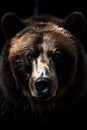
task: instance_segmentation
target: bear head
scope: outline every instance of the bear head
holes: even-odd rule
[[[28,19],[23,20],[13,13],[8,13],[4,15],[1,21],[2,27],[2,29],[6,37],[7,41],[4,48],[3,47],[1,64],[2,76],[2,82],[7,95],[10,95],[15,98],[16,97],[20,99],[20,97],[25,98],[31,105],[34,109],[39,108],[47,108],[53,108],[48,106],[52,105],[50,106],[54,106],[57,104],[63,99],[67,101],[74,98],[77,98],[78,96],[82,91],[82,86],[84,85],[85,79],[85,72],[86,74],[85,65],[85,53],[81,43],[80,44],[79,38],[83,32],[85,27],[85,19],[82,13],[78,12],[74,12],[64,19],[60,19],[52,16],[35,16]]]

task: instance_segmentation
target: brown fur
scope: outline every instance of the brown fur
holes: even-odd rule
[[[17,15],[17,17],[13,14],[6,14],[2,19],[2,26],[5,33],[8,41],[2,51],[1,57],[2,59],[0,64],[1,66],[0,74],[5,74],[1,78],[2,83],[1,84],[1,92],[3,92],[3,100],[1,104],[1,115],[4,109],[2,122],[6,117],[6,122],[13,122],[13,124],[17,123],[22,124],[21,121],[25,119],[30,122],[32,117],[35,122],[42,119],[41,123],[45,119],[47,124],[51,116],[55,117],[56,122],[56,115],[59,121],[63,113],[67,114],[68,109],[75,107],[75,104],[79,104],[83,98],[86,88],[86,76],[87,69],[85,59],[86,55],[82,46],[82,45],[76,36],[75,36],[70,27],[75,26],[71,23],[71,19],[72,13],[68,18],[64,20],[60,20],[56,18],[48,16],[43,16],[33,17],[26,20],[21,20]],[[50,80],[51,86],[46,96],[38,91],[35,84],[38,78],[45,78]],[[73,14],[80,17],[76,17],[75,18],[74,25],[76,21],[77,23],[77,19],[84,21],[82,15],[77,12]],[[39,86],[43,88],[43,84]],[[73,31],[76,29],[76,25]],[[77,112],[75,110],[75,115]],[[65,117],[64,119],[66,119],[66,115]],[[14,121],[15,116],[15,123]],[[18,116],[17,113],[15,113],[18,112]]]

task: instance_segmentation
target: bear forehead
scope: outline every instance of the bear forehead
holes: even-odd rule
[[[22,33],[19,32],[11,41],[11,46],[9,51],[9,53],[10,51],[9,56],[13,56],[19,52],[20,51],[26,48],[27,48],[33,44],[41,42],[42,43],[48,42],[47,43],[48,46],[50,46],[55,43],[57,42],[65,44],[69,46],[70,46],[74,47],[75,50],[75,43],[75,42],[72,35],[70,34],[72,33],[70,33],[62,27],[59,26],[55,24],[49,23],[51,24],[49,24],[43,28],[42,28],[38,26],[34,27],[35,26],[31,26],[29,27],[28,25],[27,29],[23,29],[25,30],[20,32]],[[30,31],[33,30],[33,32]],[[49,42],[49,45],[48,44]]]

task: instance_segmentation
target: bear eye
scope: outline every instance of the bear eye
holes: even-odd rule
[[[58,61],[61,57],[61,53],[59,52],[55,52],[52,54],[52,58],[54,61]]]
[[[30,62],[35,58],[35,54],[33,53],[27,53],[26,57],[29,62]]]

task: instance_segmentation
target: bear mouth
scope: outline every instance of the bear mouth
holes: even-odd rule
[[[35,100],[43,101],[42,100],[44,101],[49,100],[52,98],[53,98],[51,94],[49,93],[43,94],[45,93],[40,94],[38,93],[35,95],[31,95],[31,97]]]

